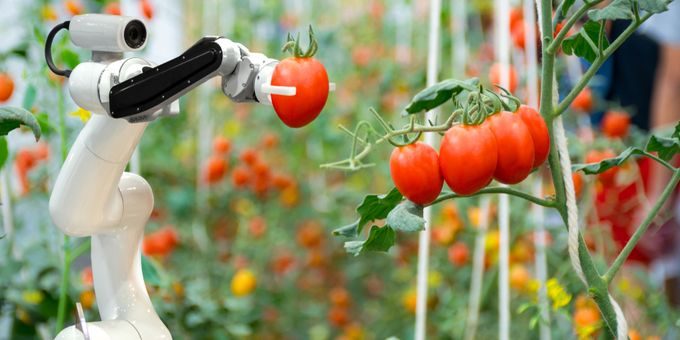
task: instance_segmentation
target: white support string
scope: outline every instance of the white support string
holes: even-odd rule
[[[499,208],[498,213],[500,238],[499,251],[499,279],[498,283],[499,293],[499,340],[508,340],[510,331],[510,301],[509,278],[509,240],[510,236],[509,225],[510,220],[509,195],[499,195]],[[495,54],[496,62],[501,65],[500,82],[502,87],[509,89],[510,77],[510,72],[509,17],[510,7],[509,0],[494,0],[495,15],[494,19],[495,25],[494,43],[496,47]]]
[[[561,170],[563,174],[563,178],[566,196],[568,239],[568,250],[570,261],[575,272],[582,282],[586,283],[578,252],[579,244],[579,237],[578,212],[573,181],[571,174],[571,162],[568,151],[567,140],[563,124],[562,117],[558,116],[554,121],[554,130]],[[628,329],[627,322],[619,305],[609,293],[608,296],[616,315],[617,327],[616,333],[618,339],[627,339],[628,335]],[[553,78],[553,89],[552,100],[554,104],[558,99],[557,79]],[[542,21],[541,0],[536,0],[539,22]],[[543,37],[542,27],[543,26],[539,25],[539,32]]]
[[[485,254],[485,246],[487,233],[489,222],[489,216],[490,198],[487,196],[482,196],[480,204],[480,225],[475,240],[475,245],[473,257],[473,265],[470,286],[470,296],[464,336],[464,340],[472,340],[476,338],[476,333],[478,321],[484,270]]]
[[[432,214],[431,207],[424,208],[425,230],[421,231],[419,235],[418,263],[417,276],[416,322],[415,323],[415,340],[424,340],[426,336],[427,300],[427,283],[430,240],[431,218]],[[427,74],[427,86],[431,86],[437,83],[439,64],[439,40],[441,0],[430,0],[428,55]],[[425,137],[425,141],[428,145],[435,146],[436,140],[436,134],[432,133],[428,133]],[[435,121],[439,111],[436,109],[426,113],[427,121]]]

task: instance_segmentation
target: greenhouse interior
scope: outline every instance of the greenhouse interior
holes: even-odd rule
[[[0,339],[108,340],[113,339],[262,339],[359,340],[492,339],[506,340],[597,339],[668,340],[680,338],[680,2],[659,0],[0,0],[0,266]]]

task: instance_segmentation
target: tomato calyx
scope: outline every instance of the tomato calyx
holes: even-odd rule
[[[313,28],[309,24],[308,30],[309,40],[309,44],[306,51],[303,52],[300,46],[300,36],[299,32],[294,40],[293,37],[290,33],[288,33],[286,42],[282,48],[282,52],[287,52],[291,53],[294,58],[311,58],[315,55],[318,50],[318,44],[314,34]]]
[[[485,88],[480,84],[477,91],[469,93],[465,104],[463,107],[463,112],[462,123],[465,125],[477,125],[481,124],[490,116],[502,111],[506,111],[515,112],[521,105],[521,101],[504,88],[498,85],[494,86],[499,89],[500,93]],[[455,96],[452,100],[456,101]]]

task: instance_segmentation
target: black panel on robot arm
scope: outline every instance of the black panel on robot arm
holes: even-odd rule
[[[181,55],[167,62],[157,66],[145,68],[143,73],[118,84],[112,87],[109,95],[111,116],[115,118],[124,118],[143,112],[165,102],[170,98],[189,88],[196,86],[204,81],[221,66],[222,58],[222,49],[215,41],[218,37],[207,37],[200,40]]]

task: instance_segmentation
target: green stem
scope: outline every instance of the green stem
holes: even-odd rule
[[[80,256],[85,252],[90,249],[91,244],[90,239],[86,241],[81,243],[77,246],[73,248],[70,254],[69,261],[71,262],[76,259]]]
[[[616,316],[609,298],[606,282],[601,278],[592,260],[591,256],[580,232],[579,233],[579,257],[589,293],[597,304],[608,327],[604,331],[609,335],[614,334],[617,328]],[[554,68],[556,48],[542,48],[541,98],[539,110],[545,121],[549,131],[551,145],[556,145],[555,133],[553,126],[553,121],[555,117],[553,113],[553,102]],[[563,175],[560,165],[560,157],[557,148],[552,147],[548,159],[555,190],[555,206],[567,226],[567,220],[566,195]],[[551,0],[541,0],[541,22],[543,46],[551,46],[553,39],[551,16],[552,16]],[[577,13],[585,13],[586,9],[581,8]],[[566,25],[562,32],[569,31]],[[572,16],[570,21],[575,20]]]
[[[641,17],[639,21],[634,21],[625,29],[621,35],[617,37],[601,55],[597,57],[580,79],[578,83],[574,86],[566,97],[562,101],[555,110],[554,115],[557,116],[563,113],[571,104],[576,97],[587,85],[590,80],[604,63],[635,31],[638,27],[652,15],[652,13],[647,13]]]
[[[487,187],[473,194],[469,195],[461,195],[454,193],[448,192],[441,195],[431,203],[428,205],[434,205],[443,201],[450,199],[465,197],[472,197],[484,194],[505,194],[518,197],[539,205],[546,207],[555,207],[555,202],[551,200],[543,199],[533,196],[530,194],[508,187]]]
[[[70,237],[66,235],[63,236],[64,247],[63,264],[61,280],[59,290],[59,295],[56,324],[56,333],[62,330],[64,325],[67,305],[67,295],[69,284],[71,260]],[[60,148],[61,159],[62,164],[66,158],[68,151],[66,139],[66,132],[65,113],[63,95],[63,88],[59,88],[57,96],[57,106],[59,122]]]
[[[555,54],[564,39],[574,25],[586,14],[589,9],[602,2],[604,0],[595,0],[597,1],[590,2],[580,7],[569,19],[561,29],[559,33],[555,37],[553,41],[548,45],[547,50],[549,54]]]
[[[609,269],[604,275],[603,278],[605,282],[610,283],[613,279],[620,268],[626,260],[643,235],[649,227],[661,208],[670,196],[680,181],[680,170],[675,170],[673,176],[659,198],[645,218],[642,223],[628,241]]]

